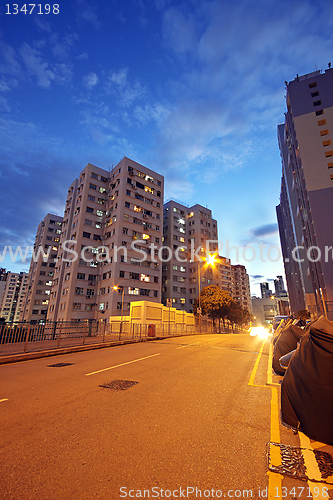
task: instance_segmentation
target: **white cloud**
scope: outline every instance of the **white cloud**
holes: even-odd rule
[[[88,90],[91,90],[99,81],[99,79],[96,73],[90,73],[90,74],[86,76],[83,78],[84,84]]]
[[[49,88],[52,82],[56,76],[54,72],[49,68],[49,64],[47,62],[43,62],[42,58],[39,52],[26,43],[24,43],[20,49],[19,52],[29,74],[37,78],[38,85],[45,88]]]
[[[21,73],[21,68],[20,64],[17,59],[17,54],[15,50],[11,46],[0,40],[0,54],[3,61],[0,65],[0,72],[3,74],[17,75]]]
[[[128,107],[132,105],[136,100],[143,98],[146,92],[146,90],[137,79],[134,83],[128,82],[128,68],[123,68],[118,71],[110,73],[106,85],[106,91],[117,95],[118,103],[124,107]]]

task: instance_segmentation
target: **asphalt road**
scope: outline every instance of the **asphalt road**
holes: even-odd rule
[[[71,354],[0,366],[0,403],[1,425],[0,462],[0,499],[38,499],[67,500],[138,498],[249,498],[265,497],[269,483],[266,453],[271,436],[271,391],[266,387],[269,343],[247,335],[195,335]],[[124,391],[99,386],[116,380],[132,381],[137,383]],[[292,484],[302,484],[291,479],[284,483],[290,489]],[[62,367],[50,367],[57,363],[72,363]],[[274,499],[273,490],[270,484],[270,496]],[[288,434],[288,441],[296,439]],[[248,384],[252,375],[252,386]]]

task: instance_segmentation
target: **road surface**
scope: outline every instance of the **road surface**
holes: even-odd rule
[[[279,394],[278,377],[272,378],[269,362],[269,342],[249,335],[211,335],[207,334],[173,338],[65,355],[0,366],[0,398],[1,426],[0,465],[1,484],[0,499],[82,500],[91,499],[112,500],[122,498],[280,498],[328,498],[322,484],[318,495],[311,494],[308,483],[267,472],[267,443],[274,441],[299,446],[298,437],[278,424],[278,408],[273,398]],[[100,387],[117,380],[136,382],[125,390]],[[65,362],[66,366],[49,366]]]

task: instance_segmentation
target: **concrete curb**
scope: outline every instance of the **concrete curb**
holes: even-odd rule
[[[9,364],[24,361],[42,358],[53,357],[60,355],[86,351],[90,350],[106,348],[129,344],[158,340],[167,339],[185,336],[198,335],[193,333],[191,334],[182,334],[169,336],[147,337],[139,339],[130,339],[119,341],[108,342],[67,347],[56,349],[25,353],[8,355],[6,356],[0,356],[0,365]]]

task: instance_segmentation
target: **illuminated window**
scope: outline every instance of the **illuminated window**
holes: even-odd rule
[[[154,189],[149,187],[150,186],[145,186],[144,188],[145,192],[147,192],[151,194],[154,194]]]
[[[142,238],[145,240],[149,240],[150,239],[150,235],[143,233]]]
[[[150,276],[144,274],[140,274],[140,281],[149,282],[150,282]]]

